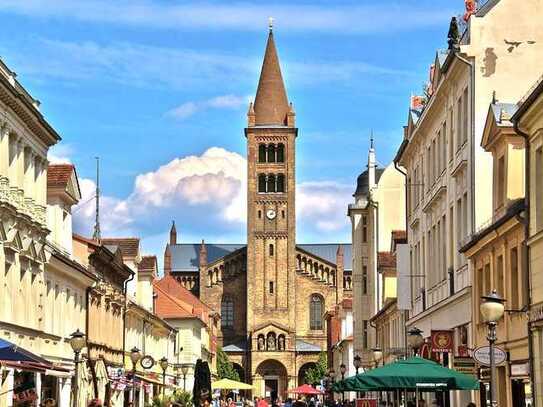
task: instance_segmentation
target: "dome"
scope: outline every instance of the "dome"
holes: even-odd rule
[[[368,195],[369,190],[368,170],[365,170],[358,176],[357,181],[357,186],[356,190],[352,196]],[[375,183],[378,184],[379,180],[385,169],[381,168],[376,168],[375,173]]]

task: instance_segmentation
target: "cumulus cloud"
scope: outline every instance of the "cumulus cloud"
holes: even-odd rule
[[[175,159],[153,171],[136,176],[132,193],[124,199],[106,195],[101,199],[102,229],[104,235],[137,235],[142,237],[158,235],[169,227],[170,219],[176,219],[181,235],[188,233],[192,236],[198,235],[215,240],[223,236],[239,236],[239,240],[245,240],[247,163],[245,158],[238,154],[218,147],[211,147],[202,154]],[[352,187],[334,182],[305,182],[298,185],[296,202],[299,234],[306,236],[318,236],[321,240],[342,233],[348,233],[348,221],[346,215],[346,206],[351,198]],[[94,206],[92,202],[95,186],[93,180],[81,179],[81,187],[83,196],[80,206],[75,211],[75,229],[83,233],[90,234],[94,220]]]
[[[248,104],[252,96],[239,96],[231,94],[219,96],[206,100],[196,102],[192,101],[186,102],[166,112],[166,116],[179,120],[183,120],[199,112],[211,109],[237,109]]]

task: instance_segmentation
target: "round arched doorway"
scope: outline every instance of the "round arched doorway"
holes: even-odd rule
[[[308,384],[313,385],[316,383],[307,383],[307,381],[305,377],[308,370],[314,368],[317,364],[313,362],[309,362],[302,365],[298,372],[298,384],[299,386],[304,384]]]
[[[241,382],[245,382],[245,373],[243,368],[240,364],[236,363],[233,363],[233,368],[235,369],[239,376]]]
[[[256,390],[258,396],[268,398],[272,401],[274,401],[279,397],[286,400],[288,380],[287,371],[284,365],[276,360],[270,359],[260,363],[256,370],[256,383],[254,383]]]

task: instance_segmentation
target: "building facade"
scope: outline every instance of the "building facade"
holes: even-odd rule
[[[337,244],[321,245],[301,245],[296,243],[295,191],[296,139],[299,130],[295,127],[295,111],[288,99],[282,77],[273,35],[270,30],[255,100],[249,107],[247,127],[245,133],[247,143],[248,183],[247,244],[232,245],[212,244],[179,244],[173,226],[169,244],[165,251],[165,271],[194,291],[205,304],[220,312],[221,324],[218,335],[218,342],[236,364],[242,366],[246,380],[252,382],[255,387],[254,395],[285,398],[287,388],[296,387],[300,371],[317,362],[320,351],[326,351],[327,343],[323,315],[351,293],[350,278],[351,260],[350,245]]]
[[[482,296],[489,295],[494,289],[505,300],[507,311],[497,327],[497,345],[509,354],[508,361],[497,368],[497,400],[500,405],[525,406],[532,403],[529,360],[528,334],[526,316],[528,308],[528,291],[526,285],[527,262],[523,261],[525,236],[524,220],[526,216],[524,195],[525,163],[524,139],[515,132],[510,119],[516,110],[516,105],[501,103],[491,103],[482,140],[482,147],[493,154],[493,217],[491,223],[475,235],[471,239],[461,250],[468,258],[472,271],[472,328],[473,348],[487,345],[488,328],[480,315],[479,308]],[[482,379],[488,384],[489,374],[488,370],[482,370]]]
[[[541,271],[543,266],[543,122],[543,82],[540,78],[536,84],[521,100],[518,105],[518,109],[512,118],[517,133],[524,138],[527,153],[525,158],[526,168],[526,186],[527,196],[525,201],[529,209],[527,219],[525,256],[527,256],[528,278],[525,286],[530,287],[527,294],[529,307],[529,332],[529,342],[531,357],[530,375],[533,381],[533,391],[534,405],[539,406],[543,405],[543,275]]]
[[[422,104],[411,104],[405,137],[395,160],[407,171],[408,239],[410,250],[411,299],[412,307],[407,326],[421,328],[428,338],[433,331],[446,330],[453,336],[455,347],[439,356],[441,363],[451,366],[455,355],[459,355],[464,347],[472,348],[472,278],[473,270],[459,249],[477,233],[492,221],[492,157],[481,145],[489,104],[493,97],[502,100],[516,100],[522,96],[540,74],[541,31],[537,29],[540,6],[538,1],[517,2],[509,0],[487,1],[467,22],[467,27],[461,38],[456,37],[454,28],[450,30],[449,49],[437,52],[431,72],[426,101]],[[465,405],[471,396],[464,393],[452,395],[452,400],[458,405]],[[508,45],[504,38],[517,38],[523,48]]]
[[[16,75],[0,59],[0,291],[9,295],[0,295],[0,338],[36,355],[55,355],[57,345],[62,347],[66,337],[49,334],[45,326],[44,294],[46,282],[44,277],[47,258],[45,246],[48,229],[46,212],[47,202],[47,150],[59,141],[60,137],[39,111],[40,103],[29,94],[16,79]],[[42,358],[35,364],[0,362],[0,406],[10,406],[19,400],[40,401],[42,397],[41,381],[46,377],[46,370],[56,370],[61,376],[67,370],[57,369],[46,359]]]
[[[362,365],[369,368],[374,365],[372,349],[376,346],[375,330],[370,323],[371,318],[379,311],[384,304],[386,295],[385,288],[390,288],[390,284],[385,284],[387,276],[380,267],[379,258],[385,256],[383,252],[388,251],[391,245],[391,235],[393,230],[405,228],[405,177],[391,164],[385,168],[378,168],[372,139],[368,157],[367,170],[361,173],[357,179],[357,187],[354,194],[355,202],[348,207],[348,215],[351,221],[352,229],[352,239],[353,265],[352,278],[353,300],[354,334],[354,353],[362,358]]]

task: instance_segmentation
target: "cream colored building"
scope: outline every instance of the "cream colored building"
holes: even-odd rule
[[[535,406],[543,406],[543,268],[543,133],[543,81],[541,77],[536,84],[519,103],[518,109],[512,118],[518,133],[525,138],[527,149],[527,183],[529,211],[528,216],[527,242],[529,294],[530,307],[529,314],[529,321],[531,353],[531,367],[530,374],[533,378]]]
[[[513,405],[513,401],[523,406],[531,401],[531,392],[528,336],[526,314],[528,307],[528,291],[525,286],[527,269],[523,254],[525,237],[523,220],[526,216],[524,196],[525,160],[524,139],[514,131],[510,118],[517,108],[515,104],[492,103],[489,109],[482,141],[482,147],[493,154],[493,213],[492,222],[473,236],[461,250],[469,260],[472,271],[472,347],[487,346],[488,327],[480,315],[479,308],[482,296],[488,295],[494,290],[505,299],[508,311],[498,323],[497,330],[497,346],[509,353],[508,361],[497,368],[497,398],[499,405]],[[489,376],[488,369],[483,367],[483,380],[488,386]]]
[[[0,296],[0,338],[37,355],[50,353],[55,341],[62,342],[66,339],[64,335],[52,337],[46,330],[44,317],[45,265],[47,259],[45,247],[48,232],[46,212],[47,198],[47,153],[49,148],[61,139],[39,111],[40,103],[27,92],[16,79],[16,75],[0,59],[0,291],[5,294]],[[22,395],[13,390],[14,384],[22,382],[30,383],[39,402],[41,396],[41,380],[51,363],[43,363],[40,369],[30,369],[26,364],[19,364],[16,370],[12,364],[0,361],[0,406],[11,406],[14,398]]]
[[[371,349],[376,346],[374,329],[370,324],[370,320],[379,310],[383,306],[385,290],[385,276],[378,272],[378,252],[389,249],[391,244],[391,234],[393,230],[405,229],[405,177],[391,164],[385,168],[378,168],[372,139],[368,157],[367,170],[361,173],[357,180],[357,187],[354,194],[355,202],[348,207],[348,215],[351,219],[352,229],[352,278],[354,333],[354,353],[362,358],[362,366],[373,366],[373,353]]]
[[[472,332],[471,269],[459,248],[492,220],[492,155],[480,147],[489,105],[494,95],[499,100],[516,100],[522,96],[540,74],[543,51],[543,33],[539,27],[543,11],[540,1],[495,0],[486,2],[469,20],[457,50],[453,40],[451,49],[437,52],[432,69],[428,90],[429,100],[420,108],[411,105],[405,137],[396,160],[408,173],[408,239],[411,257],[412,305],[408,327],[417,326],[428,338],[433,330],[452,330],[456,344],[462,344],[466,332]],[[470,398],[469,394],[465,392],[451,396],[455,405],[466,405]],[[454,355],[458,350],[441,355],[443,363],[451,365]],[[468,345],[472,346],[473,338],[467,337]]]

